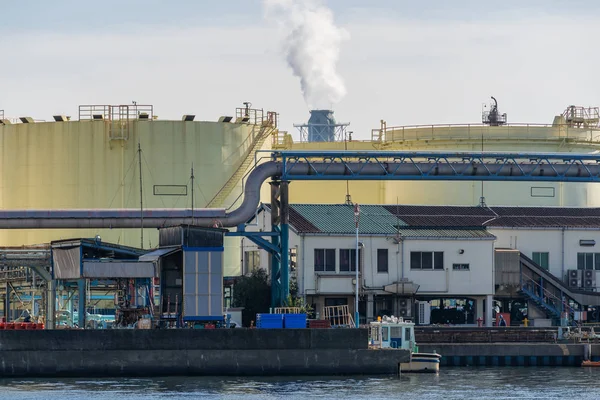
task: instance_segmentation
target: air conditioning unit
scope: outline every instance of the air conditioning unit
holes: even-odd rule
[[[400,298],[398,302],[398,316],[404,318],[410,318],[411,316],[411,300],[408,298]]]
[[[574,288],[579,288],[583,286],[583,272],[585,271],[579,270],[568,270],[567,273],[567,282],[569,287]]]
[[[596,287],[596,275],[595,271],[591,270],[584,271],[583,287],[587,289],[591,289]]]
[[[419,301],[418,304],[418,324],[421,325],[429,325],[431,322],[431,306],[429,302]]]
[[[568,270],[568,274],[569,278],[574,278],[581,279],[583,270],[579,270],[575,269],[577,270]]]

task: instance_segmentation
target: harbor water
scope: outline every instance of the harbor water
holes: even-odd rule
[[[600,398],[600,368],[553,368],[543,367],[533,368],[503,367],[481,368],[446,368],[437,375],[423,374],[405,374],[399,377],[356,377],[306,378],[282,377],[278,378],[182,377],[147,378],[55,379],[28,379],[0,380],[0,399],[46,399],[50,398],[73,399],[181,399],[204,398],[233,399],[267,399],[346,398],[375,400],[396,398],[419,399],[548,399],[575,398],[579,400]]]

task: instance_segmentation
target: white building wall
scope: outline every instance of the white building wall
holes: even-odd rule
[[[493,247],[495,243],[491,240],[406,240],[404,248],[405,269],[406,277],[420,285],[418,294],[439,293],[445,295],[479,295],[494,294]],[[410,269],[410,253],[414,251],[442,251],[444,255],[444,270],[431,270],[423,271]],[[453,270],[453,264],[469,264],[469,270]],[[464,251],[460,255],[460,250]]]
[[[469,295],[494,294],[493,271],[493,240],[405,240],[403,244],[396,244],[389,238],[377,236],[359,237],[364,246],[362,260],[364,267],[364,274],[361,279],[365,287],[375,290],[382,290],[384,286],[397,282],[402,278],[407,278],[420,286],[418,294]],[[305,277],[307,294],[351,294],[355,291],[352,281],[356,275],[352,272],[340,272],[339,249],[355,248],[355,238],[351,236],[345,237],[323,236],[310,236],[305,238],[304,269],[300,268]],[[440,251],[444,253],[444,270],[410,270],[410,254],[413,250],[427,252]],[[336,249],[336,272],[314,272],[314,249]],[[377,272],[377,249],[388,248],[388,273]],[[453,270],[453,263],[470,265],[470,270]],[[459,254],[462,248],[464,254]]]
[[[564,279],[567,270],[577,269],[577,253],[600,253],[600,229],[582,229],[557,227],[538,229],[530,228],[526,229],[518,228],[490,228],[489,231],[497,237],[496,247],[517,249],[530,258],[534,252],[549,252],[549,271],[560,279]],[[580,246],[580,240],[595,240],[595,246]],[[600,285],[600,271],[596,271],[596,280]]]

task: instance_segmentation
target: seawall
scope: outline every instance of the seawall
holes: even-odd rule
[[[217,330],[57,330],[35,331],[0,331],[0,377],[64,376],[79,377],[100,376],[219,375],[294,375],[397,374],[399,363],[409,361],[408,351],[379,351],[367,349],[368,333],[366,329],[297,329],[273,330],[221,329]]]
[[[419,352],[431,352],[435,351],[443,356],[441,360],[441,366],[580,366],[585,357],[595,360],[600,360],[600,345],[579,344],[543,343],[428,343],[419,345]],[[586,357],[586,346],[588,346],[588,353]]]

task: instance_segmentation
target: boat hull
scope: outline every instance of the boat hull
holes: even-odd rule
[[[407,372],[414,373],[418,372],[427,373],[438,373],[439,371],[441,355],[434,353],[412,353],[410,362],[400,364],[400,372]]]

